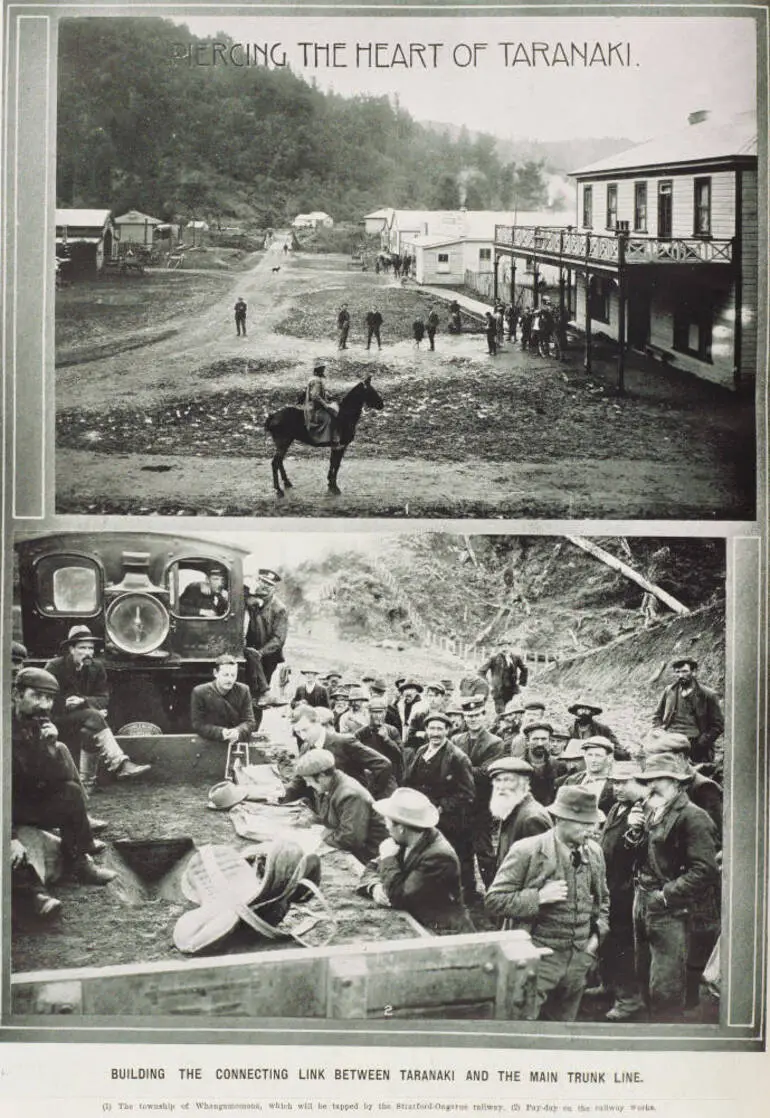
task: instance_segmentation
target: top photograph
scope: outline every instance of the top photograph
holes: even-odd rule
[[[236,19],[217,18],[65,18],[57,25],[55,219],[46,283],[55,288],[55,511],[59,513],[255,517],[492,518],[753,521],[757,514],[757,380],[767,370],[767,113],[756,22],[737,17],[288,17]]]

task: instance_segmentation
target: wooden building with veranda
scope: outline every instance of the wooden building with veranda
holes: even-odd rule
[[[528,257],[560,267],[562,300],[574,289],[574,318],[584,330],[586,364],[590,369],[593,334],[600,333],[618,342],[618,371],[620,388],[628,348],[733,390],[755,381],[758,356],[758,280],[759,256],[757,136],[756,114],[747,112],[724,120],[697,111],[684,128],[633,147],[570,173],[576,179],[577,207],[575,226],[565,230],[543,226],[497,226],[494,247],[498,257]]]

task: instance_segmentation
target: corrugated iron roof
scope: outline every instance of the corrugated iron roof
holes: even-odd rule
[[[115,224],[129,224],[146,223],[154,225],[158,225],[162,224],[160,220],[151,216],[135,210],[131,210],[115,219]]]
[[[576,177],[585,175],[650,167],[670,168],[678,164],[694,163],[757,155],[757,121],[755,112],[746,112],[730,118],[707,118],[699,123],[689,124],[663,136],[654,138],[568,173]]]
[[[110,218],[110,209],[56,209],[56,226],[70,226],[86,227],[90,226],[102,228]]]

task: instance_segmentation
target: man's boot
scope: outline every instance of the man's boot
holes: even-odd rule
[[[115,871],[97,866],[88,854],[81,854],[71,864],[68,875],[81,884],[98,885],[106,885],[117,876]]]
[[[98,746],[100,755],[104,759],[107,769],[120,780],[138,776],[147,772],[152,767],[148,764],[139,765],[132,762],[122,750],[110,728],[108,727],[96,734],[94,739]]]
[[[97,777],[99,761],[99,753],[95,752],[89,752],[81,748],[79,763],[79,774],[81,783],[87,800],[95,789]]]

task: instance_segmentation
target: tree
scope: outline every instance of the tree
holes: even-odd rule
[[[514,187],[514,202],[518,210],[535,210],[545,208],[548,196],[547,185],[544,174],[544,165],[542,161],[528,160],[516,168]]]

